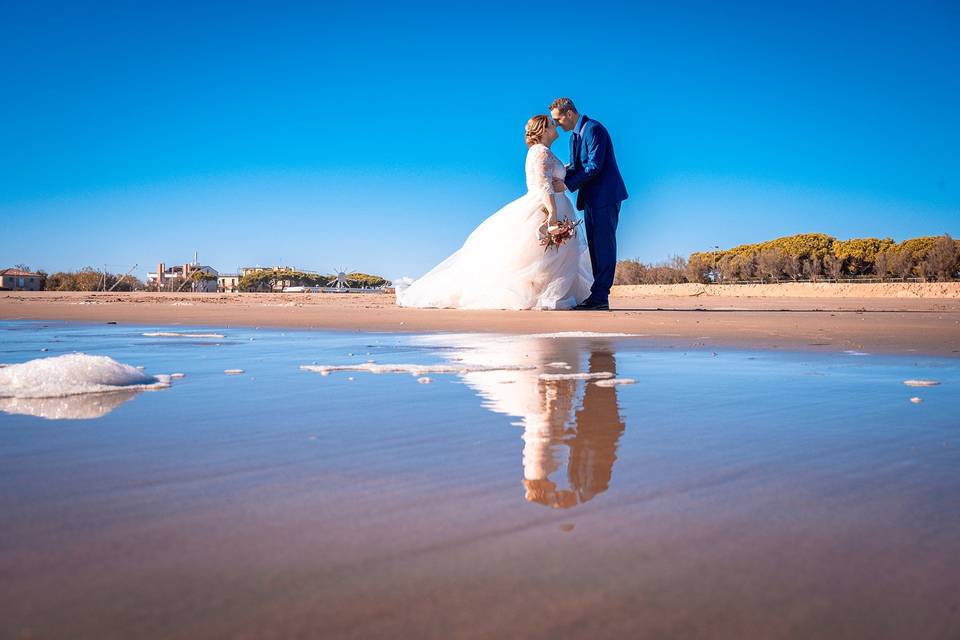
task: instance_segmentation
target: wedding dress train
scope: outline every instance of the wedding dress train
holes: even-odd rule
[[[545,219],[544,198],[553,196],[556,204],[558,220],[576,220],[573,206],[565,193],[555,194],[552,188],[552,178],[564,179],[565,169],[559,159],[543,144],[534,144],[528,151],[526,162],[527,194],[508,204],[485,220],[470,234],[461,248],[408,287],[397,290],[397,303],[404,307],[482,309],[568,309],[588,297],[593,280],[588,249],[581,229],[574,238],[559,247],[546,249],[539,244],[539,230]]]

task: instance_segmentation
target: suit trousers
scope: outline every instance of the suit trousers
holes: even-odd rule
[[[617,260],[616,232],[618,224],[621,202],[594,208],[587,206],[584,212],[584,224],[594,278],[589,301],[596,303],[608,303],[610,289],[613,284]]]

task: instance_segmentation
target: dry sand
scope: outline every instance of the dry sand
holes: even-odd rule
[[[574,312],[427,310],[398,308],[390,294],[188,294],[52,292],[0,292],[0,320],[30,319],[125,323],[152,326],[253,326],[313,329],[404,332],[483,332],[528,333],[587,331],[638,334],[676,348],[720,346],[754,348],[772,348],[952,355],[960,353],[960,283],[840,285],[822,283],[767,285],[686,285],[614,287],[611,312]]]

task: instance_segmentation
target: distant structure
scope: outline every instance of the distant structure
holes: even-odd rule
[[[27,291],[41,291],[43,284],[43,276],[40,274],[26,271],[16,268],[9,268],[0,271],[0,290]]]
[[[221,293],[234,293],[239,292],[239,282],[242,276],[239,274],[219,274],[217,280],[217,291]]]
[[[304,272],[293,267],[289,266],[279,266],[263,267],[259,266],[249,267],[239,268],[239,277],[242,278],[250,274],[265,272],[284,272],[288,273],[293,272],[298,272],[307,273],[311,275],[320,275],[309,272]],[[276,278],[271,285],[263,283],[256,288],[249,290],[261,292],[282,292],[286,288],[294,286],[294,281],[289,278]]]
[[[242,277],[249,274],[267,271],[277,272],[280,271],[296,271],[295,267],[285,266],[270,266],[266,267],[257,265],[259,266],[254,266],[240,267],[239,274]]]
[[[347,273],[341,266],[335,270],[336,276],[328,282],[328,286],[338,289],[349,288]]]
[[[193,263],[186,263],[167,268],[164,262],[159,263],[156,272],[147,273],[147,284],[149,289],[154,289],[158,291],[171,291],[218,292],[218,271],[210,266],[200,265],[196,253]]]
[[[279,266],[265,267],[258,266],[254,267],[240,267],[239,278],[234,282],[221,282],[220,291],[229,292],[232,285],[239,291],[239,281],[248,275],[259,274],[273,274],[273,277],[259,278],[245,284],[247,291],[299,293],[310,292],[325,292],[348,293],[357,292],[368,293],[383,292],[382,287],[350,287],[350,273],[342,268],[335,270],[336,275],[332,278],[314,271],[307,271],[288,266]],[[304,282],[326,282],[326,286],[311,284],[304,284]]]

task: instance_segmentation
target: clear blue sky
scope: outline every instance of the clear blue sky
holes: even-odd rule
[[[281,263],[326,271],[338,266],[393,276],[418,276],[455,249],[482,219],[524,192],[522,124],[558,96],[567,96],[610,130],[631,198],[624,205],[619,236],[621,256],[647,260],[803,232],[900,238],[960,231],[960,10],[958,2],[768,2],[534,3],[530,2],[343,4],[272,2],[3,2],[0,6],[0,267],[22,262],[48,271],[107,263],[112,271],[187,261],[198,250],[202,262],[228,272],[240,265]],[[565,135],[554,148],[566,160]]]

